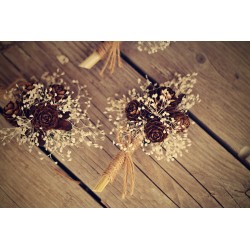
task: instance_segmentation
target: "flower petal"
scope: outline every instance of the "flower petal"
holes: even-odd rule
[[[57,129],[62,129],[60,130],[70,131],[72,129],[72,125],[69,121],[61,119],[58,120],[58,124],[56,128]]]

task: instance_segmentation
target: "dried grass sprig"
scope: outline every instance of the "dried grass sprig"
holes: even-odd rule
[[[104,71],[108,68],[111,74],[115,71],[116,64],[120,67],[122,67],[122,64],[120,56],[120,43],[122,42],[111,42],[107,41],[107,42],[100,43],[96,50],[87,58],[81,63],[80,62],[79,67],[90,69],[97,63],[101,60],[104,60],[104,64],[101,71],[100,72],[101,75],[103,75]]]

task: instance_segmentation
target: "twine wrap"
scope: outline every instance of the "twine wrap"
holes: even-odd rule
[[[129,134],[126,142],[122,140],[121,133],[123,132],[119,131],[117,135],[117,141],[122,145],[128,149],[125,151],[120,151],[110,163],[107,169],[105,170],[100,179],[93,190],[96,192],[102,192],[105,188],[109,182],[113,182],[119,170],[123,167],[125,172],[124,177],[123,190],[122,194],[122,198],[126,198],[128,186],[130,180],[130,195],[133,195],[135,180],[134,168],[134,164],[132,159],[132,155],[135,150],[139,147],[142,139],[141,135],[138,135],[134,138]]]
[[[94,52],[79,65],[79,67],[90,69],[97,63],[102,59],[105,61],[101,71],[100,72],[101,76],[107,68],[107,66],[111,74],[113,73],[117,63],[119,67],[122,67],[122,64],[120,54],[120,43],[122,42],[111,42],[107,41],[107,42],[100,43],[100,44]]]

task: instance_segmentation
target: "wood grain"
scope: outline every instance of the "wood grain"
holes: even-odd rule
[[[169,163],[162,161],[158,162],[139,151],[135,154],[134,161],[136,165],[136,186],[135,195],[130,199],[120,200],[120,191],[122,187],[122,172],[118,177],[114,184],[109,186],[100,196],[105,204],[112,207],[173,207],[177,206],[184,207],[218,207],[222,206],[229,207],[250,207],[249,199],[245,193],[249,185],[249,172],[216,142],[197,126],[193,126],[190,132],[192,140],[196,142],[190,149],[190,154],[185,155],[185,158]],[[88,186],[93,187],[102,172],[106,167],[111,159],[118,151],[112,144],[112,138],[108,133],[112,127],[103,113],[106,102],[106,97],[111,96],[115,93],[124,94],[129,89],[136,86],[138,75],[125,61],[123,69],[118,69],[113,76],[105,75],[102,79],[98,73],[102,65],[99,65],[90,71],[80,69],[76,66],[95,48],[96,43],[65,42],[53,43],[45,42],[41,43],[26,43],[10,48],[4,52],[4,56],[15,65],[16,71],[28,76],[35,75],[39,76],[45,71],[55,69],[60,66],[68,76],[75,78],[88,85],[88,89],[93,99],[93,106],[90,113],[93,120],[100,119],[107,134],[104,151],[99,151],[89,148],[82,150],[73,149],[73,162],[65,165],[70,169]],[[56,59],[57,54],[64,54],[70,59],[69,63],[62,66]],[[7,63],[5,59],[2,63]]]
[[[16,208],[20,207],[14,202],[16,201],[12,200],[0,187],[0,208]]]
[[[101,207],[98,203],[74,182],[68,180],[60,176],[53,170],[55,165],[53,161],[46,157],[41,161],[38,155],[38,148],[33,151],[32,153],[28,152],[27,146],[23,145],[22,147],[18,146],[16,142],[14,142],[5,146],[0,145],[0,207]],[[0,120],[0,127],[9,127],[9,125],[1,115]]]
[[[165,51],[150,55],[138,51],[135,42],[125,42],[122,47],[123,53],[146,73],[157,81],[162,82],[171,77],[174,72],[179,72],[184,74],[194,72],[198,72],[198,83],[195,87],[195,92],[200,94],[202,102],[191,109],[191,112],[196,116],[207,126],[228,144],[238,153],[243,146],[249,145],[250,133],[250,100],[249,96],[250,92],[250,42],[180,42],[172,43]]]

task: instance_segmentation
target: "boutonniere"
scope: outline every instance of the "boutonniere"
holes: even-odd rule
[[[76,79],[68,82],[64,79],[64,73],[58,71],[52,74],[44,73],[40,79],[33,78],[29,81],[21,79],[16,82],[15,87],[5,93],[5,97],[8,101],[2,112],[3,116],[12,126],[8,128],[4,128],[0,129],[0,139],[4,145],[15,139],[21,145],[27,142],[30,152],[36,146],[43,147],[52,154],[58,154],[63,161],[71,161],[71,151],[66,147],[71,146],[79,147],[83,145],[93,146],[97,148],[101,148],[98,142],[104,139],[104,133],[98,120],[95,125],[90,119],[88,113],[91,103],[91,99],[88,94],[86,87],[81,85]]]
[[[120,98],[117,95],[115,99],[109,98],[106,112],[109,116],[109,120],[114,123],[114,128],[110,133],[115,135],[114,145],[118,147],[120,151],[109,165],[94,189],[97,192],[102,192],[108,183],[113,181],[118,171],[123,167],[125,171],[123,193],[123,197],[126,197],[128,184],[130,181],[130,193],[132,196],[135,182],[134,167],[132,156],[133,152],[140,148],[148,155],[151,155],[160,161],[163,157],[169,161],[174,160],[178,155],[182,156],[183,152],[192,144],[188,136],[188,129],[190,125],[190,120],[187,112],[195,103],[200,101],[199,96],[192,93],[193,86],[196,82],[196,73],[183,76],[179,74],[175,74],[174,79],[160,84],[151,82],[147,79],[144,83],[139,78],[138,83],[140,88],[139,92],[134,89],[128,91],[128,95]]]

